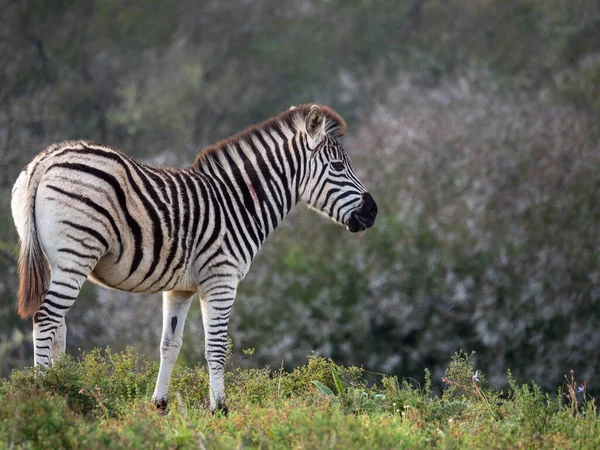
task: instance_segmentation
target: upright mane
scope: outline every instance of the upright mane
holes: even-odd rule
[[[207,147],[196,156],[193,167],[199,167],[209,154],[222,151],[230,146],[231,144],[243,141],[250,141],[253,134],[271,129],[280,129],[283,125],[293,131],[301,130],[305,132],[305,119],[311,107],[316,104],[307,103],[289,109],[259,124],[250,126],[232,136]],[[336,137],[340,137],[344,135],[346,131],[346,123],[339,114],[329,107],[324,105],[316,105],[323,111],[325,119],[324,128],[327,135]]]

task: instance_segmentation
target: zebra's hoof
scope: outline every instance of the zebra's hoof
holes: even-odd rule
[[[218,414],[220,414],[226,417],[228,416],[228,409],[225,403],[223,402],[218,402],[216,408],[212,411],[213,413],[213,415]]]
[[[167,413],[167,401],[166,397],[161,399],[153,399],[152,402],[153,407],[162,415],[166,415]]]

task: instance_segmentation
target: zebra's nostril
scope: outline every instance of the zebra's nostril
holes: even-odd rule
[[[363,196],[363,211],[365,211],[365,215],[371,220],[374,220],[377,214],[377,205],[372,196],[368,193],[364,193]]]

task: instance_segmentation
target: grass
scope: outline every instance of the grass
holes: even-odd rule
[[[367,384],[363,368],[341,367],[329,359],[311,356],[306,364],[291,371],[260,369],[233,369],[225,375],[230,416],[212,415],[208,409],[208,375],[204,366],[175,368],[172,379],[170,409],[167,416],[160,416],[149,404],[158,368],[156,362],[148,363],[131,349],[123,353],[95,350],[78,358],[64,357],[55,366],[36,375],[34,369],[15,370],[9,379],[0,380],[0,448],[158,448],[263,448],[267,449],[380,448],[600,448],[600,424],[594,400],[586,394],[586,384],[578,384],[572,372],[555,396],[542,392],[534,383],[520,385],[509,375],[510,391],[503,393],[488,388],[484,374],[473,369],[470,355],[460,352],[454,355],[444,378],[446,388],[440,397],[430,393],[430,375],[426,372],[424,386],[394,377],[383,377]]]

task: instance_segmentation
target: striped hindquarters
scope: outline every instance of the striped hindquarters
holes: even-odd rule
[[[79,261],[82,273],[89,268],[92,280],[112,288],[136,292],[157,292],[191,284],[186,270],[194,244],[203,242],[199,224],[206,209],[206,189],[198,177],[191,177],[186,171],[157,169],[139,163],[117,151],[85,142],[70,142],[58,145],[38,156],[30,165],[32,173],[43,173],[37,192],[38,212],[37,218],[45,251],[55,253],[49,260],[69,259]]]

